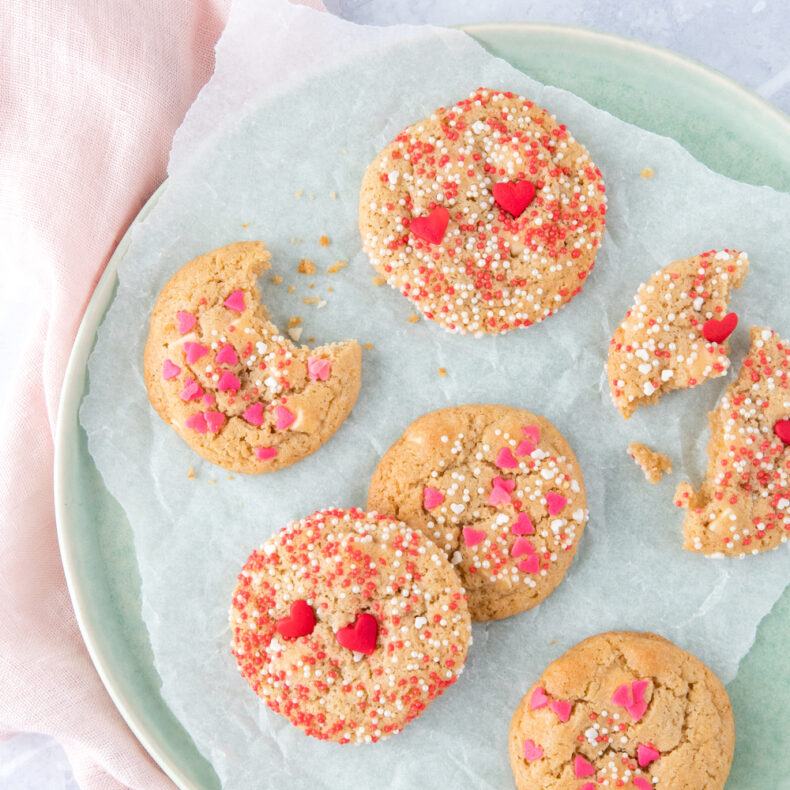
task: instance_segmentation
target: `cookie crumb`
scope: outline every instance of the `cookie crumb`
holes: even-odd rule
[[[296,342],[298,342],[301,336],[303,331],[303,327],[292,327],[288,328],[287,332],[290,338]]]
[[[308,197],[311,200],[315,200],[315,195],[311,194],[309,194]]]
[[[190,466],[188,470],[188,474],[187,475],[188,479],[194,479],[195,477],[194,467]]]
[[[382,285],[386,282],[386,278],[380,275],[375,275],[377,276],[372,277],[372,281],[374,285],[374,286],[378,287]]]
[[[249,225],[248,221],[241,224],[243,228],[247,228]]]
[[[308,342],[313,343],[315,340],[315,338],[311,336],[312,337],[308,337]]]
[[[322,235],[318,241],[321,247],[327,247],[331,244],[330,240],[326,235]]]
[[[330,286],[328,286],[327,290],[329,291],[327,292],[333,293],[334,291],[334,289]]]
[[[660,481],[664,473],[671,474],[672,470],[671,460],[664,454],[652,450],[645,445],[637,442],[631,442],[626,450],[636,462],[642,470],[648,482],[655,484]]]
[[[364,349],[370,351],[373,347],[373,343],[369,342],[368,342],[363,345]]]
[[[272,277],[272,281],[274,284],[278,284],[282,283],[283,279],[283,277],[279,275],[273,275]]]
[[[216,484],[217,480],[214,478],[210,478],[209,481],[209,483]]]
[[[330,275],[338,272],[343,268],[347,266],[347,262],[342,260],[336,260],[328,269],[327,271]]]
[[[650,179],[654,177],[654,172],[650,167],[641,169],[640,176],[645,179]]]
[[[232,475],[228,475],[227,478],[229,480],[233,480],[234,478],[234,476]]]
[[[301,197],[303,193],[303,190],[299,189],[301,190],[298,190],[294,193],[296,197]]]
[[[337,199],[337,193],[335,192],[331,192],[330,194],[329,192],[329,197],[332,199]]]
[[[316,267],[313,261],[304,257],[300,262],[298,266],[298,271],[303,274],[316,274]]]
[[[288,293],[291,294],[295,291],[295,287],[294,285],[290,285],[288,288]]]
[[[439,367],[438,369],[438,373],[440,377],[445,377],[447,376],[447,372],[445,368],[443,367]]]
[[[415,323],[419,321],[420,319],[419,315],[415,314],[411,314],[408,319],[410,323]]]
[[[301,325],[302,321],[301,317],[293,315],[289,317],[288,326],[289,329]]]

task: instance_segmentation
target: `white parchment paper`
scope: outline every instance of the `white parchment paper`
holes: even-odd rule
[[[661,633],[706,661],[726,683],[733,678],[763,616],[768,612],[788,581],[788,549],[740,561],[713,561],[681,550],[681,513],[672,504],[673,487],[682,478],[698,483],[705,468],[706,414],[726,386],[726,378],[669,397],[625,423],[611,404],[603,371],[610,335],[630,305],[638,285],[667,262],[713,248],[747,249],[752,271],[730,305],[743,318],[732,343],[735,371],[746,348],[748,324],[768,325],[790,335],[785,295],[790,287],[790,195],[732,182],[707,170],[674,142],[625,124],[562,90],[542,86],[490,55],[462,33],[428,28],[367,29],[285,3],[236,1],[218,50],[217,73],[198,99],[174,141],[168,187],[148,218],[138,225],[120,268],[117,296],[102,325],[90,363],[90,391],[80,412],[92,453],[108,487],[130,517],[142,581],[142,604],[165,699],[229,788],[379,787],[454,787],[499,788],[511,786],[506,737],[512,710],[545,665],[581,638],[606,629],[647,629]],[[250,551],[289,520],[323,507],[365,505],[368,482],[381,455],[413,419],[434,408],[473,402],[510,404],[544,414],[568,437],[584,469],[591,515],[576,558],[558,590],[535,610],[498,623],[478,625],[464,677],[401,735],[374,746],[344,747],[311,740],[263,705],[239,676],[229,650],[227,615],[236,575]],[[516,90],[551,110],[586,145],[605,176],[610,201],[606,239],[593,274],[571,304],[543,324],[497,337],[451,336],[430,322],[409,323],[410,303],[389,287],[375,287],[357,232],[357,191],[367,163],[404,125],[468,94],[479,85]],[[333,439],[314,455],[289,469],[255,478],[233,476],[201,460],[158,418],[148,404],[142,378],[142,354],[153,300],[173,271],[198,254],[239,239],[263,239],[273,252],[273,269],[260,284],[276,322],[300,314],[308,337],[324,342],[351,337],[374,346],[364,355],[362,391],[352,414]],[[635,439],[671,455],[676,473],[655,487],[647,484],[625,449]],[[313,259],[320,270],[312,277],[295,272],[300,257]],[[300,300],[317,295],[327,302],[321,310]],[[335,260],[349,261],[338,274],[324,274]],[[656,172],[652,181],[639,177],[645,166]]]

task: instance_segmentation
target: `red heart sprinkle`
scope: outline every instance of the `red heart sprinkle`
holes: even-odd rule
[[[290,615],[279,619],[276,624],[276,629],[284,638],[293,639],[311,634],[315,627],[316,622],[314,612],[308,603],[304,600],[299,599],[291,603],[290,608]]]
[[[735,312],[726,314],[721,320],[711,319],[705,322],[702,329],[703,337],[710,342],[719,344],[724,342],[736,328],[738,321],[738,316]]]
[[[375,651],[378,632],[378,623],[375,617],[368,613],[361,613],[353,624],[340,629],[336,632],[336,640],[342,646],[353,651],[369,655]]]
[[[776,422],[774,426],[774,433],[785,445],[790,445],[790,419],[784,419]]]
[[[439,244],[442,240],[449,222],[450,215],[448,210],[442,206],[438,206],[427,215],[413,218],[410,224],[411,231],[414,235],[423,240],[433,244]]]
[[[495,184],[492,191],[495,202],[503,209],[515,217],[519,217],[534,199],[536,192],[534,184],[525,180],[515,182],[503,181]]]

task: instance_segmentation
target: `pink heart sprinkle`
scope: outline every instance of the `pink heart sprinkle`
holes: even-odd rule
[[[530,701],[530,709],[533,710],[544,707],[549,703],[549,698],[545,691],[542,687],[536,687],[531,696]]]
[[[425,487],[423,491],[425,509],[430,510],[434,508],[443,502],[445,498],[444,494],[435,488]]]
[[[224,302],[224,306],[239,313],[243,313],[245,309],[244,293],[242,289],[237,289],[226,298]]]
[[[660,757],[660,752],[650,745],[643,744],[639,744],[637,748],[637,756],[640,767],[645,767]]]
[[[194,378],[188,378],[183,389],[180,394],[181,399],[188,402],[193,399],[200,398],[203,394],[203,390]]]
[[[203,396],[203,400],[206,405],[212,405],[216,403],[216,397],[211,393],[205,393]]]
[[[322,358],[308,357],[307,363],[308,377],[312,380],[320,380],[324,381],[328,379],[331,371],[331,364],[329,360]]]
[[[627,684],[623,684],[617,688],[612,697],[612,702],[617,705],[626,708],[633,704],[633,695],[630,686]]]
[[[574,773],[577,778],[583,778],[595,774],[596,768],[581,755],[576,755],[574,759]]]
[[[263,404],[258,401],[247,408],[242,415],[247,422],[255,426],[260,426],[263,421]]]
[[[501,468],[518,468],[518,462],[508,447],[502,447],[499,452],[495,464]]]
[[[467,546],[472,547],[480,543],[485,539],[486,535],[485,531],[480,530],[476,530],[470,527],[464,527],[462,531],[464,540]]]
[[[527,554],[535,554],[535,547],[528,541],[522,537],[518,537],[511,549],[511,556],[515,558]]]
[[[218,382],[218,387],[220,391],[230,390],[237,391],[240,387],[240,381],[231,371],[224,371]]]
[[[568,500],[564,497],[553,492],[549,492],[546,496],[546,500],[549,514],[554,515],[558,514],[565,506]]]
[[[589,782],[585,784],[578,790],[597,790],[594,783],[590,782]]]
[[[530,426],[522,426],[521,429],[526,438],[530,439],[536,445],[538,445],[540,440],[540,434],[538,426],[528,425]]]
[[[635,777],[633,780],[633,785],[641,790],[652,790],[653,787],[652,784],[645,779],[641,777]]]
[[[537,554],[532,554],[526,559],[517,564],[519,570],[525,573],[534,574],[538,573],[540,569],[540,562]]]
[[[504,479],[500,477],[494,477],[492,482],[495,487],[499,487],[503,488],[506,492],[512,492],[515,487],[515,481],[508,479]]]
[[[256,456],[261,460],[268,460],[274,458],[277,454],[277,447],[258,447],[255,451]]]
[[[638,703],[643,701],[645,696],[645,692],[650,682],[649,680],[633,681],[631,685],[634,703]]]
[[[530,441],[524,438],[518,445],[516,449],[516,455],[519,456],[528,455],[535,451],[537,447]]]
[[[176,365],[168,359],[164,359],[162,370],[162,375],[165,380],[171,379],[179,375],[182,369]]]
[[[567,722],[570,717],[572,706],[569,701],[559,700],[550,703],[550,707],[555,713],[561,722]]]
[[[207,430],[207,425],[205,417],[202,412],[195,413],[197,414],[192,415],[185,420],[185,426],[195,431],[200,434],[205,434]]]
[[[278,405],[275,410],[276,420],[276,430],[283,430],[287,428],[295,421],[296,417],[292,412],[285,407]]]
[[[524,742],[523,750],[525,759],[530,762],[539,759],[543,756],[543,749],[532,740],[527,738]]]
[[[210,431],[215,434],[219,432],[225,421],[225,415],[216,411],[205,411],[205,419]]]
[[[643,701],[634,703],[626,709],[634,721],[639,721],[642,717],[646,711],[647,707],[647,702],[643,700]]]
[[[534,534],[535,530],[528,513],[522,512],[517,515],[516,520],[511,528],[513,533],[519,535],[525,535]]]
[[[236,365],[238,362],[238,357],[235,350],[232,345],[226,343],[216,354],[215,359],[218,364]]]
[[[499,477],[494,477],[492,490],[488,500],[490,505],[494,506],[511,502],[511,497],[510,492],[512,492],[515,486],[515,481],[511,480],[505,480]]]
[[[186,342],[182,345],[186,354],[186,360],[189,365],[193,363],[208,353],[209,349],[205,346],[196,342]]]
[[[193,328],[197,321],[196,317],[190,313],[185,311],[178,311],[177,314],[178,330],[181,335],[186,334]]]

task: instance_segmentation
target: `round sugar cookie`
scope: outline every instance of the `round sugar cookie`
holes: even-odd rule
[[[716,676],[698,659],[662,637],[651,633],[609,632],[589,637],[552,662],[524,697],[512,717],[509,736],[510,760],[518,790],[598,790],[602,787],[653,790],[721,790],[727,781],[734,750],[735,733],[732,711],[726,691]]]
[[[558,586],[572,560],[588,516],[582,472],[569,444],[549,421],[527,411],[496,405],[468,405],[448,408],[427,414],[414,421],[381,459],[369,487],[367,509],[393,516],[419,528],[444,551],[460,576],[466,591],[473,621],[500,619],[536,606]]]
[[[232,243],[188,262],[168,281],[155,303],[144,355],[144,376],[150,402],[159,415],[202,457],[230,471],[254,475],[286,467],[314,452],[333,435],[350,412],[360,389],[361,349],[354,340],[312,348],[294,345],[268,320],[256,279],[270,266],[270,255],[262,241]]]
[[[480,88],[461,101],[405,128],[375,159],[365,173],[361,189],[359,223],[364,248],[377,272],[416,304],[425,316],[454,333],[497,334],[545,320],[579,292],[592,267],[604,234],[606,201],[603,178],[584,147],[548,112],[527,99],[509,92]]]
[[[231,607],[232,651],[243,677],[273,711],[282,714],[311,737],[343,743],[374,742],[398,732],[460,676],[471,639],[471,624],[463,588],[443,554],[416,529],[386,517],[353,509],[320,511],[286,526],[250,555],[239,576]]]

